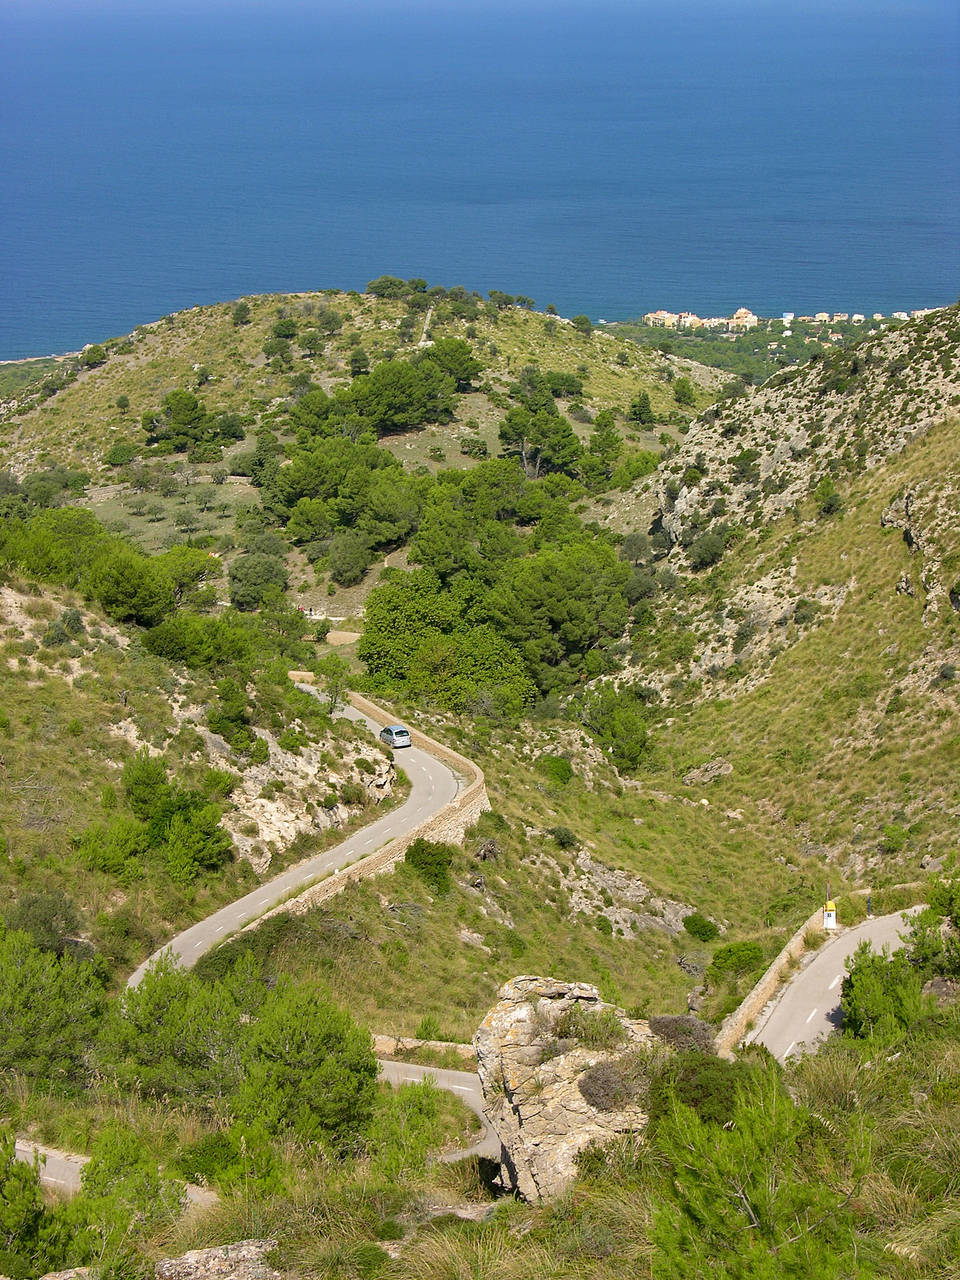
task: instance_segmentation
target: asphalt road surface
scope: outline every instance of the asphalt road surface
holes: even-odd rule
[[[80,1188],[80,1174],[90,1158],[86,1156],[70,1154],[25,1140],[17,1139],[15,1145],[16,1160],[26,1163],[33,1163],[35,1157],[39,1159],[41,1182],[61,1195],[68,1196],[76,1194]]]
[[[500,1141],[487,1123],[483,1110],[483,1097],[479,1078],[476,1073],[423,1066],[388,1060],[379,1060],[380,1078],[394,1085],[428,1079],[438,1087],[453,1093],[478,1116],[484,1129],[484,1136],[470,1148],[447,1153],[445,1160],[459,1160],[474,1154],[493,1159],[499,1159],[501,1150]]]
[[[36,1158],[39,1164],[41,1183],[66,1199],[76,1194],[81,1190],[81,1174],[91,1157],[69,1153],[18,1138],[15,1144],[15,1156],[18,1161],[32,1164]],[[219,1198],[212,1190],[187,1183],[184,1192],[188,1205],[208,1206]]]
[[[138,986],[148,966],[164,953],[172,954],[185,968],[192,967],[202,956],[228,937],[278,904],[341,868],[371,854],[390,840],[411,830],[433,815],[455,797],[462,784],[450,768],[419,748],[411,747],[395,752],[397,762],[412,782],[410,793],[402,805],[362,828],[338,845],[290,868],[178,935],[136,969],[128,980],[128,986]],[[382,726],[348,706],[339,714],[368,726],[376,736]]]
[[[903,945],[899,936],[904,931],[912,910],[870,919],[837,935],[822,946],[811,959],[782,990],[778,998],[768,1006],[748,1040],[763,1044],[780,1061],[814,1049],[818,1042],[841,1024],[840,995],[847,959],[864,940],[869,940],[877,952],[885,945],[892,951]]]
[[[396,761],[410,779],[411,790],[404,804],[368,825],[338,845],[289,869],[178,935],[141,965],[128,980],[128,986],[137,986],[149,965],[164,953],[172,954],[185,967],[192,967],[207,951],[287,898],[342,867],[372,853],[392,839],[415,828],[453,800],[463,783],[448,767],[420,748],[412,747],[395,752]],[[477,1073],[438,1069],[391,1061],[380,1060],[381,1077],[392,1085],[430,1078],[437,1086],[454,1093],[481,1118],[485,1135],[470,1148],[445,1154],[449,1161],[475,1154],[498,1159],[501,1146],[483,1117],[481,1088]],[[75,1168],[57,1162],[60,1154],[50,1152],[43,1176],[45,1183],[71,1193],[78,1188],[83,1158],[62,1156],[64,1162],[74,1161]],[[382,726],[348,705],[339,714],[365,725],[377,736]],[[300,685],[306,692],[316,693],[310,686]]]

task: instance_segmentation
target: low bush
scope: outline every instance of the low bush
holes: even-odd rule
[[[757,1074],[757,1067],[747,1062],[731,1062],[706,1052],[694,1051],[679,1054],[666,1060],[651,1079],[648,1100],[651,1127],[655,1126],[661,1118],[670,1113],[674,1101],[692,1108],[701,1120],[721,1126],[732,1120],[739,1090]]]
[[[568,758],[556,755],[546,754],[541,756],[537,762],[537,770],[556,786],[564,786],[574,777],[574,770]]]
[[[714,940],[719,934],[719,928],[715,923],[696,911],[683,918],[684,929],[692,936],[700,941],[707,942]]]
[[[708,1054],[714,1053],[714,1031],[709,1025],[692,1015],[662,1015],[650,1017],[649,1022],[650,1029],[653,1033],[679,1051],[696,1051]]]
[[[637,1099],[641,1091],[644,1081],[640,1071],[639,1055],[629,1054],[618,1059],[602,1061],[588,1068],[577,1080],[578,1089],[585,1101],[596,1110],[603,1112],[621,1109]]]
[[[716,974],[732,974],[741,975],[762,967],[764,957],[761,945],[754,941],[740,941],[718,948],[714,955],[710,968]]]
[[[593,1008],[577,1001],[561,1014],[554,1025],[554,1035],[561,1040],[572,1040],[587,1048],[604,1049],[615,1048],[626,1040],[626,1030],[616,1013],[611,1008]]]
[[[139,450],[137,446],[129,443],[116,443],[104,454],[104,461],[106,465],[116,467],[127,465],[138,456]]]
[[[450,869],[455,851],[454,847],[447,843],[430,841],[421,837],[413,841],[406,851],[404,861],[413,868],[430,889],[439,894],[447,893],[451,886]]]

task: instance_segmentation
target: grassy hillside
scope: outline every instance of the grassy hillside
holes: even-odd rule
[[[592,414],[608,405],[626,411],[630,400],[640,388],[649,391],[658,426],[683,423],[692,413],[676,404],[669,382],[678,374],[687,374],[695,383],[697,408],[709,404],[720,379],[714,371],[690,361],[666,358],[597,330],[583,336],[566,320],[511,306],[500,309],[490,303],[474,302],[467,312],[471,319],[458,318],[444,301],[415,311],[398,299],[328,291],[314,294],[264,295],[248,298],[249,319],[237,327],[233,321],[233,304],[198,307],[137,328],[132,334],[103,344],[104,362],[91,368],[79,365],[76,380],[52,395],[40,388],[24,392],[5,408],[0,462],[22,470],[31,462],[49,457],[62,464],[97,468],[110,445],[119,441],[144,442],[138,428],[142,413],[156,407],[166,392],[184,386],[197,387],[217,410],[251,412],[256,425],[290,394],[293,380],[304,374],[326,390],[351,379],[350,353],[360,348],[372,366],[382,359],[408,356],[420,350],[428,317],[426,342],[449,335],[464,338],[483,361],[489,391],[501,394],[528,364],[581,377],[584,390],[575,397]],[[293,338],[288,358],[267,357],[263,350],[278,319],[294,319],[300,334],[316,332],[317,317],[335,311],[334,332],[323,332],[322,350],[310,355]],[[454,465],[463,465],[453,447],[462,429],[475,417],[482,437],[487,436],[498,409],[481,388],[442,435]],[[126,395],[128,408],[119,410],[116,401]]]
[[[259,673],[259,707],[251,717],[264,748],[260,762],[207,727],[220,698],[208,672],[186,671],[145,650],[137,631],[119,627],[74,595],[14,579],[0,589],[4,694],[0,714],[0,757],[2,761],[0,885],[8,905],[54,892],[64,892],[79,912],[71,934],[89,944],[122,973],[181,928],[251,888],[256,882],[328,843],[368,817],[375,799],[397,790],[392,765],[378,744],[343,721],[332,723],[318,700],[304,704]],[[128,773],[139,754],[160,762],[177,789],[214,805],[231,852],[199,874],[173,873],[162,839],[149,848],[130,799]]]
[[[845,1252],[839,1275],[946,1275],[955,1234],[955,1188],[940,1136],[955,1131],[956,1018],[906,1001],[910,1018],[870,1046],[844,1044],[787,1074],[788,1095],[761,1064],[735,1078],[755,1091],[725,1129],[665,1128],[585,1162],[582,1180],[558,1207],[502,1206],[487,1226],[428,1222],[457,1197],[478,1213],[487,1201],[476,1171],[428,1169],[426,1153],[464,1130],[463,1118],[422,1095],[374,1104],[348,1149],[313,1144],[310,1108],[253,1131],[239,1052],[268,1072],[256,1020],[269,999],[275,1031],[301,1000],[347,1006],[363,1029],[467,1040],[507,977],[533,971],[596,984],[606,998],[640,1015],[694,1009],[719,1021],[824,894],[920,880],[956,852],[960,642],[960,462],[953,368],[959,336],[954,308],[816,364],[684,421],[661,357],[512,305],[403,287],[400,296],[303,295],[193,310],[110,344],[4,418],[1,546],[4,685],[0,724],[3,916],[66,959],[30,961],[52,983],[87,961],[108,985],[172,931],[367,816],[374,791],[399,791],[387,755],[290,685],[290,668],[312,669],[329,698],[347,677],[482,764],[493,808],[458,848],[434,851],[448,871],[438,880],[408,864],[298,917],[280,916],[224,946],[165,996],[190,1028],[214,1017],[233,1049],[193,1060],[192,1032],[156,1068],[143,1044],[177,1019],[153,1019],[125,1039],[123,1008],[90,997],[97,1046],[75,1050],[68,1078],[13,1064],[1,1079],[4,1116],[64,1142],[78,1113],[87,1144],[135,1108],[155,1159],[212,1162],[224,1202],[214,1215],[142,1234],[139,1247],[171,1249],[276,1231],[289,1270],[326,1276],[569,1275],[691,1275],[669,1252],[687,1229],[690,1249],[730,1253],[726,1221],[690,1227],[671,1150],[690,1144],[701,1183],[751,1133],[809,1230],[778,1245],[798,1276],[825,1275],[823,1221],[836,1223]],[[352,616],[361,640],[333,653],[313,612]],[[395,1239],[398,1214],[410,1239],[393,1262],[376,1242]],[[655,423],[623,416],[644,391]],[[714,376],[687,367],[704,407]],[[726,963],[740,941],[756,942],[743,966]],[[173,1120],[158,1105],[163,1090],[179,1100]],[[731,1080],[707,1086],[735,1107]],[[30,947],[0,927],[0,946]]]
[[[108,525],[151,552],[187,535],[220,539],[229,561],[235,519],[258,500],[240,460],[266,432],[280,449],[291,449],[297,435],[287,412],[308,387],[331,392],[350,385],[353,369],[422,356],[434,340],[453,337],[468,343],[483,369],[470,391],[457,396],[450,419],[409,430],[393,429],[380,442],[411,472],[434,474],[446,467],[471,468],[481,456],[499,454],[498,426],[511,402],[510,390],[529,367],[574,378],[579,390],[556,401],[585,444],[597,412],[612,408],[625,438],[625,455],[660,449],[660,437],[671,439],[714,397],[719,375],[703,366],[649,352],[597,330],[582,335],[566,320],[459,293],[408,291],[403,298],[331,293],[257,296],[244,301],[244,322],[235,324],[235,304],[200,307],[165,318],[66,361],[32,388],[21,388],[0,414],[0,469],[9,468],[19,477],[61,466],[80,474],[84,501]],[[147,444],[141,416],[158,410],[166,394],[184,388],[197,393],[210,413],[237,415],[245,438],[202,455],[167,452]],[[358,587],[317,578],[302,556],[291,550],[287,563],[303,604],[337,617],[352,616],[361,606],[372,580]],[[646,426],[625,420],[630,404],[640,391],[648,394],[652,420]],[[677,405],[671,385],[678,376],[687,376],[694,390],[693,405]],[[275,330],[285,324],[297,330],[293,339],[276,339]]]

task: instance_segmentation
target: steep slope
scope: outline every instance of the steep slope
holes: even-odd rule
[[[814,493],[823,508],[837,484],[876,466],[922,435],[935,422],[956,417],[960,401],[960,306],[953,306],[866,340],[851,349],[816,355],[807,365],[774,376],[758,390],[749,389],[706,410],[661,469],[657,490],[663,526],[673,542],[688,546],[703,532],[719,525],[759,528],[802,504]]]
[[[13,579],[0,587],[3,699],[0,708],[0,827],[2,834],[0,885],[9,910],[19,907],[38,918],[52,907],[43,894],[65,893],[77,915],[64,931],[72,940],[89,942],[120,970],[143,958],[179,927],[243,893],[263,878],[332,841],[398,792],[393,760],[370,738],[343,722],[332,723],[318,701],[285,698],[284,687],[262,678],[256,691],[252,750],[244,750],[208,727],[221,699],[210,673],[190,672],[146,651],[136,628],[116,626],[77,596]],[[177,840],[159,829],[158,815],[168,800],[170,821],[195,812],[198,821]],[[139,801],[132,770],[145,758],[154,770],[147,794]],[[183,859],[189,847],[198,861]]]

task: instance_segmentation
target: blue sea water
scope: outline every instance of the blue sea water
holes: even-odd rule
[[[955,301],[960,287],[960,21],[955,0],[518,0],[403,0],[192,0],[0,0],[0,359],[72,349],[180,308],[260,291],[357,287],[381,273],[525,294],[568,314],[620,319],[661,306],[716,315],[744,304],[761,313],[911,309]]]

